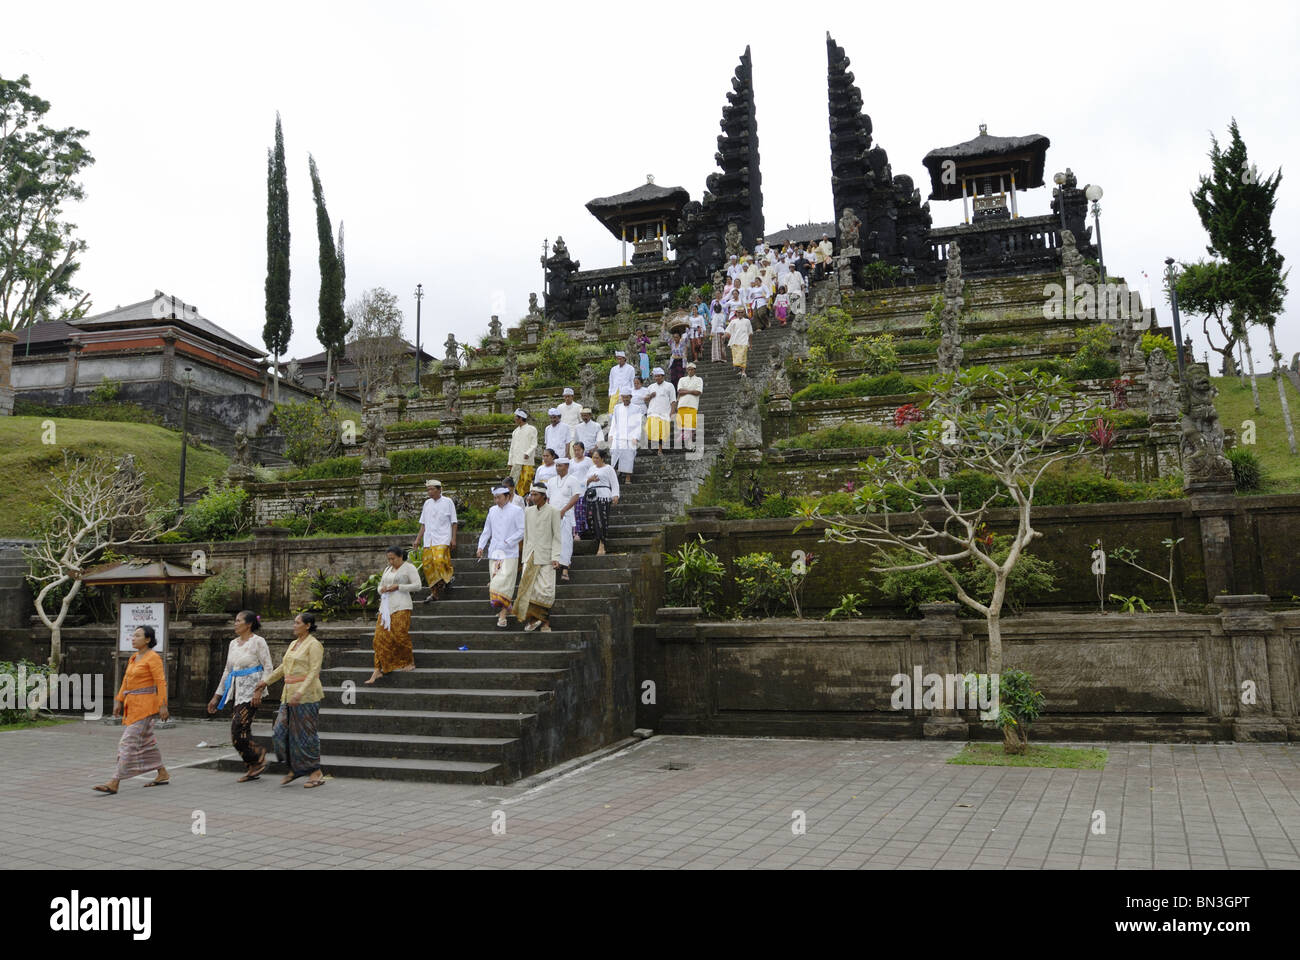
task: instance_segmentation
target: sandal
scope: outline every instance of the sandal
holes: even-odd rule
[[[282,779],[280,785],[282,786],[290,783],[299,778],[301,775],[291,772]]]
[[[170,782],[170,777],[162,779],[156,779],[143,785],[145,788],[166,785]]]
[[[102,784],[93,786],[93,790],[106,793],[114,796],[118,791],[117,788],[111,788],[106,784]]]
[[[241,783],[256,780],[260,778],[260,769],[259,773],[255,774],[251,771],[254,768],[250,768],[243,777],[238,778],[236,782]],[[266,768],[263,764],[261,769]]]
[[[524,626],[525,632],[531,632],[537,629],[540,625],[540,621],[531,621]]]
[[[323,776],[316,778],[309,778],[308,783],[303,786],[309,789],[323,785],[325,781]]]
[[[496,626],[503,629],[508,628],[508,623],[505,618],[501,618],[496,621]]]

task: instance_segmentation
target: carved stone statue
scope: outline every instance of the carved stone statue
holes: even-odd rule
[[[1072,276],[1077,284],[1086,283],[1097,283],[1098,277],[1095,268],[1088,264],[1077,248],[1077,242],[1073,232],[1067,229],[1061,231],[1061,253],[1063,273],[1068,276]]]
[[[529,305],[528,314],[531,316],[535,316],[541,314],[542,312],[539,306],[537,293],[533,292],[530,292],[529,297]]]
[[[445,358],[443,364],[444,369],[459,369],[458,347],[454,333],[449,333],[444,344],[445,350]]]
[[[234,455],[233,464],[238,466],[245,467],[251,467],[249,449],[249,444],[246,433],[243,427],[238,427],[234,436]]]
[[[744,253],[743,246],[743,238],[740,230],[734,222],[728,223],[725,235],[725,252],[728,257],[733,255],[739,256]]]
[[[762,427],[758,404],[758,393],[751,378],[745,378],[740,381],[735,414],[735,428],[733,436],[734,445],[739,450],[753,450],[762,448]]]
[[[1171,422],[1179,413],[1177,389],[1173,376],[1173,369],[1164,351],[1156,348],[1147,359],[1145,381],[1148,411],[1151,421]]]
[[[298,361],[295,359],[289,362],[287,366],[287,373],[290,381],[297,385],[301,386],[305,379]]]
[[[583,406],[591,408],[594,414],[600,409],[596,401],[596,371],[593,365],[587,364],[582,367],[580,375],[580,386],[581,402]]]
[[[518,388],[520,381],[518,370],[518,360],[515,347],[512,342],[507,349],[502,368],[502,372],[499,384],[501,388]]]
[[[600,314],[599,304],[596,298],[592,298],[589,305],[582,338],[587,341],[598,341],[601,333]]]
[[[444,419],[451,422],[458,422],[461,418],[460,393],[458,384],[454,375],[443,378],[443,393],[446,409]]]
[[[381,413],[377,410],[371,410],[368,414],[365,421],[365,439],[362,464],[363,470],[372,471],[388,470],[389,464],[386,454],[386,443],[385,430]]]
[[[839,239],[842,254],[849,255],[858,250],[861,222],[851,207],[846,207],[838,223]]]
[[[725,275],[722,270],[715,270],[712,275],[711,280],[713,295],[714,298],[720,298],[723,289],[725,285],[726,279]]]
[[[636,365],[639,348],[638,339],[634,331],[628,335],[624,348],[628,359],[629,364]]]
[[[793,359],[802,359],[808,355],[809,347],[809,324],[807,311],[802,313],[795,313],[791,322],[792,332],[788,344],[788,356]]]
[[[632,309],[630,290],[625,280],[619,284],[616,293],[616,311],[619,315],[630,313]]]
[[[502,325],[497,315],[492,315],[489,324],[489,337],[496,339],[502,339]]]
[[[1232,465],[1223,454],[1224,434],[1213,401],[1217,391],[1210,381],[1208,369],[1205,364],[1190,364],[1185,367],[1184,400],[1180,449],[1183,461],[1184,489],[1190,491],[1196,488],[1230,488],[1233,482]]]
[[[784,350],[778,350],[771,359],[768,380],[768,393],[771,400],[788,400],[793,392],[785,367]]]
[[[949,246],[944,287],[944,304],[940,317],[940,342],[937,352],[939,373],[954,374],[960,369],[964,353],[961,345],[960,316],[964,301],[963,293],[964,285],[959,244],[955,240]]]

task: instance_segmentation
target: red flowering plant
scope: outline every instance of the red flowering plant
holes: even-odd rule
[[[1098,416],[1087,436],[1099,447],[1102,456],[1103,474],[1105,478],[1110,478],[1109,454],[1117,436],[1117,432],[1102,416]]]
[[[894,415],[894,424],[896,428],[903,428],[911,424],[919,422],[924,419],[924,414],[915,403],[907,403],[897,408]]]

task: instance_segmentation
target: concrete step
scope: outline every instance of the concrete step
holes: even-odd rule
[[[554,626],[552,632],[526,631],[512,618],[508,620],[510,627],[503,629],[495,628],[495,618],[490,614],[476,621],[474,627],[466,629],[449,628],[439,621],[434,621],[436,627],[432,629],[412,629],[410,634],[417,659],[422,651],[457,650],[462,646],[470,650],[517,650],[521,649],[574,650],[588,647],[591,635],[588,629],[561,628]],[[590,628],[589,618],[581,626]]]
[[[356,710],[382,709],[397,710],[420,710],[462,712],[535,712],[555,697],[553,690],[532,690],[477,688],[381,688],[377,685],[373,687],[358,686],[355,692],[355,703],[346,705]],[[335,705],[342,705],[342,687],[324,687],[326,701]]]
[[[474,668],[487,667],[502,669],[509,668],[550,668],[563,669],[570,666],[580,651],[574,650],[513,649],[429,650],[414,650],[416,668]],[[368,675],[373,668],[374,652],[368,647],[334,653],[332,662],[338,667],[349,667],[363,670]]]
[[[392,672],[380,678],[370,689],[421,689],[429,687],[441,687],[535,690],[552,690],[567,672],[564,668],[504,667],[443,667],[429,668],[417,666],[416,670]],[[322,682],[333,686],[349,680],[361,686],[370,676],[373,668],[341,666],[321,671]]]
[[[495,711],[458,711],[423,709],[381,709],[359,710],[354,707],[329,707],[323,705],[320,711],[320,727],[331,732],[386,734],[398,732],[411,735],[516,738],[537,722],[536,714]]]
[[[477,612],[453,613],[426,615],[417,612],[412,618],[411,633],[413,644],[418,647],[429,634],[438,631],[461,638],[472,632],[492,630],[495,635],[507,638],[526,633],[522,625],[512,617],[508,618],[506,628],[495,628],[497,615],[484,600],[481,604],[475,601],[472,605]],[[551,633],[532,632],[544,637],[553,636],[557,633],[576,635],[585,638],[585,631],[595,630],[598,617],[608,617],[610,613],[607,605],[598,613],[568,613],[564,604],[558,602],[552,608],[550,620]],[[472,645],[462,638],[457,642]]]
[[[440,621],[448,617],[478,617],[491,610],[484,587],[483,597],[474,599],[456,599],[448,596],[428,604],[416,604],[413,609],[412,628],[420,627],[427,629],[434,626],[429,620],[436,619]],[[557,590],[556,611],[562,602],[565,614],[576,616],[589,616],[608,615],[611,609],[610,598],[600,597],[587,598],[569,597],[566,602],[559,599]]]
[[[381,734],[352,732],[322,731],[320,735],[322,753],[331,756],[352,756],[386,758],[441,760],[484,763],[502,763],[506,758],[504,753],[519,744],[518,738],[504,737],[464,737],[385,733]],[[254,724],[252,731],[255,738],[269,745],[272,732],[272,724]]]

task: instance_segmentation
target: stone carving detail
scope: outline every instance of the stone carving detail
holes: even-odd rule
[[[846,207],[838,222],[839,237],[842,254],[848,256],[857,255],[859,244],[861,222],[851,207]]]
[[[1177,389],[1174,379],[1173,369],[1164,350],[1155,349],[1147,359],[1145,382],[1147,397],[1148,414],[1153,422],[1172,422],[1179,413]]]
[[[582,367],[580,375],[580,389],[582,406],[591,408],[595,415],[600,409],[596,401],[596,371],[593,365],[587,364]]]
[[[621,315],[630,313],[632,309],[630,290],[625,280],[619,284],[616,293],[616,312]]]
[[[443,363],[443,368],[453,370],[458,369],[460,365],[458,354],[458,347],[457,342],[453,333],[449,333],[444,344],[445,352],[445,357]]]
[[[940,342],[937,353],[938,359],[938,369],[940,373],[956,373],[960,368],[964,353],[961,346],[960,317],[964,301],[963,293],[964,285],[959,244],[954,240],[949,246],[946,279],[944,285],[944,305],[940,318]]]
[[[300,386],[305,382],[305,378],[298,361],[295,359],[289,362],[287,366],[287,374],[290,381],[296,385]]]
[[[489,332],[483,343],[483,352],[490,356],[499,356],[502,352],[504,345],[504,339],[502,333],[502,325],[497,315],[492,315],[489,322]]]
[[[492,315],[489,324],[489,337],[496,339],[502,339],[502,325],[497,315]]]
[[[599,304],[596,298],[592,298],[589,305],[583,333],[583,339],[589,341],[598,341],[601,333],[600,314]]]
[[[245,467],[251,466],[250,460],[249,445],[246,432],[243,427],[238,427],[234,436],[234,456],[233,463],[238,466]]]
[[[508,345],[503,363],[499,385],[504,388],[518,388],[520,381],[518,370],[518,360],[515,345],[512,343]]]
[[[727,226],[725,237],[725,252],[728,257],[733,256],[741,256],[744,252],[744,242],[740,230],[734,222],[730,222]]]
[[[809,347],[809,328],[808,313],[795,313],[791,322],[792,332],[788,344],[788,356],[793,359],[802,359],[808,355]]]
[[[628,335],[624,348],[629,364],[636,365],[639,351],[639,343],[635,331]]]
[[[770,399],[774,401],[788,400],[793,392],[785,366],[785,352],[783,343],[782,349],[778,349],[771,359],[768,380],[768,394]]]
[[[460,391],[456,379],[453,375],[443,378],[443,393],[446,409],[443,419],[449,422],[459,422],[461,418]]]
[[[1068,229],[1061,232],[1062,244],[1061,248],[1062,268],[1065,275],[1074,278],[1076,284],[1088,283],[1094,284],[1098,281],[1097,271],[1091,265],[1086,263],[1085,259],[1078,249],[1074,232]]]
[[[547,296],[546,315],[551,323],[563,323],[576,319],[570,312],[578,308],[570,292],[571,276],[580,269],[580,263],[571,258],[562,237],[558,237],[552,248],[552,255],[548,258],[543,258]]]
[[[1184,401],[1180,445],[1183,463],[1185,491],[1200,488],[1231,488],[1233,481],[1232,465],[1223,454],[1224,434],[1213,401],[1217,391],[1210,380],[1206,364],[1190,364],[1185,367]]]
[[[365,418],[365,438],[362,464],[363,470],[372,472],[389,470],[390,462],[386,455],[386,443],[385,430],[381,413],[377,410],[371,410]]]
[[[720,297],[726,281],[726,277],[722,270],[715,270],[712,275],[711,279],[712,291],[712,296],[716,299]]]
[[[762,448],[762,427],[758,404],[758,393],[752,378],[742,378],[738,392],[735,419],[736,424],[733,436],[734,445],[739,450],[753,450]]]

